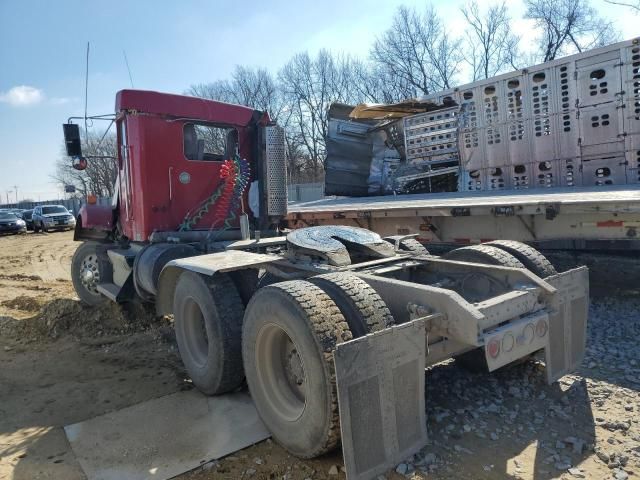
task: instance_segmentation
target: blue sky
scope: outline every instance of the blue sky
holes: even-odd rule
[[[18,186],[19,198],[47,199],[58,197],[59,189],[50,179],[56,159],[61,156],[62,137],[61,126],[68,116],[82,114],[84,107],[84,59],[87,40],[91,42],[88,109],[90,114],[112,113],[115,94],[119,89],[131,87],[122,52],[127,54],[135,88],[181,93],[192,84],[226,78],[236,64],[266,67],[275,72],[295,53],[306,50],[313,52],[323,48],[365,56],[377,33],[388,27],[395,10],[400,4],[422,6],[426,2],[414,0],[330,0],[266,1],[143,0],[135,1],[111,0],[106,2],[69,0],[0,0],[0,194],[4,202],[8,190]],[[640,34],[640,28],[635,27],[640,19],[621,7],[608,6],[600,0],[592,4],[617,21],[625,39]],[[463,29],[458,13],[462,0],[433,1],[453,32]],[[511,1],[514,26],[526,38],[532,36],[530,26],[520,19],[523,9],[520,1]]]

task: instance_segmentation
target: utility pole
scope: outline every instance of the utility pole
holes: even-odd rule
[[[16,207],[18,203],[18,186],[16,185],[14,185],[15,193],[16,203]]]
[[[7,206],[10,202],[9,201],[9,194],[13,191],[9,190],[6,190],[6,200]]]

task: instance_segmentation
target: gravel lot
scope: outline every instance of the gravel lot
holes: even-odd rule
[[[83,479],[83,474],[60,427],[191,386],[180,364],[168,321],[155,319],[142,307],[86,309],[77,303],[69,278],[69,261],[75,247],[70,232],[0,238],[0,435],[0,479]],[[547,387],[542,364],[532,362],[489,375],[468,373],[449,361],[427,371],[427,393],[429,444],[418,454],[390,471],[385,478],[472,479],[548,479],[555,478],[632,479],[640,476],[640,346],[640,294],[636,291],[592,300],[587,357],[577,373]],[[271,441],[266,441],[179,477],[183,479],[344,479],[339,451],[313,461],[297,461]]]

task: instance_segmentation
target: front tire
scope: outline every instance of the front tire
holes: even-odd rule
[[[244,378],[241,344],[242,320],[244,312],[244,305],[234,284],[228,275],[219,273],[211,277],[205,277],[193,272],[183,272],[176,285],[173,308],[176,337],[181,358],[195,386],[202,392],[208,395],[216,395],[232,391],[240,386]]]
[[[276,441],[294,455],[303,458],[314,458],[336,447],[340,438],[340,427],[333,355],[336,344],[350,340],[352,336],[344,317],[333,300],[319,287],[309,282],[296,280],[278,283],[264,287],[257,291],[247,307],[244,320],[242,346],[246,377],[250,392],[260,416]]]
[[[107,259],[103,258],[99,251],[100,243],[88,241],[81,244],[76,251],[73,256],[71,268],[71,276],[75,291],[82,302],[91,306],[96,306],[106,302],[108,299],[97,291],[97,285],[100,283],[108,283],[111,273],[111,264]]]

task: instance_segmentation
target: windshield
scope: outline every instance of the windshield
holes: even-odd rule
[[[7,212],[0,212],[0,220],[17,220],[17,216],[15,214]]]
[[[46,207],[42,207],[42,214],[46,215],[46,214],[67,213],[69,213],[68,212],[65,207],[61,206],[50,206]]]

